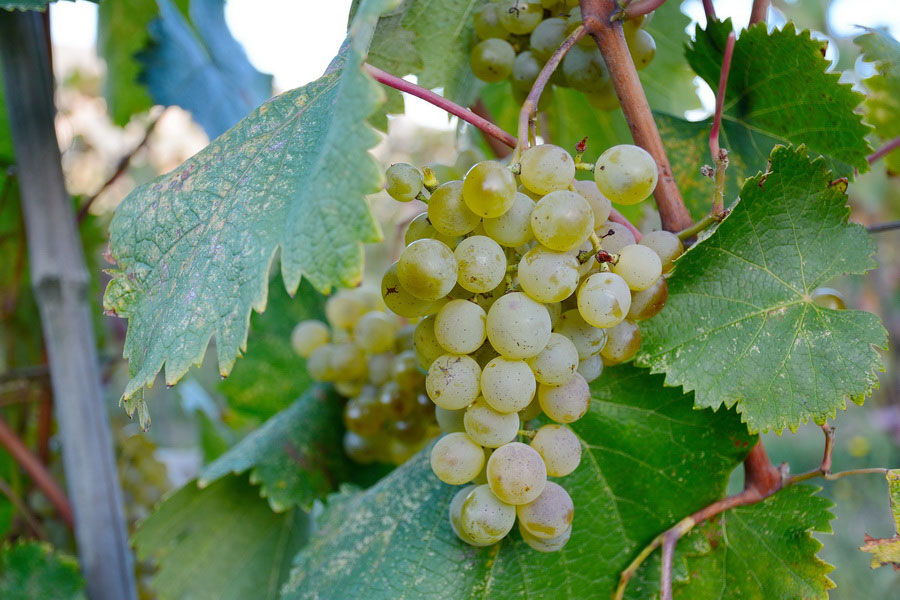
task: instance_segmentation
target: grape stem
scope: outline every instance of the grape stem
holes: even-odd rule
[[[766,22],[768,9],[770,4],[770,0],[754,0],[749,20],[749,25]]]
[[[703,5],[705,14],[708,22],[712,20],[717,20],[716,13],[713,5],[712,0],[702,0]]]
[[[728,158],[727,151],[721,148],[719,144],[719,135],[724,102],[736,38],[732,31],[728,36],[725,48],[716,98],[716,104],[714,118],[709,137],[709,145],[712,158],[714,162],[714,170],[715,186],[711,214],[720,214],[724,209],[725,179],[725,172],[728,166]]]
[[[678,233],[677,236],[682,240],[686,240],[695,236],[713,224],[722,221],[729,213],[724,210],[719,213],[711,213],[707,215],[702,219],[692,226]]]
[[[900,147],[900,135],[887,143],[867,157],[867,163],[872,164],[899,147]]]
[[[625,20],[639,17],[651,13],[662,5],[667,0],[633,0],[618,12],[618,20]]]
[[[877,233],[899,229],[900,229],[900,221],[891,221],[889,222],[875,224],[867,226],[867,231],[870,233]]]
[[[474,112],[451,101],[429,90],[395,76],[365,62],[362,68],[377,81],[387,86],[420,98],[471,124],[483,132],[497,139],[513,149],[517,144],[516,138],[485,118],[480,116]]]

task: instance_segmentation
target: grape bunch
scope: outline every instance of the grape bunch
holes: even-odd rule
[[[483,5],[474,14],[474,29],[479,41],[471,51],[470,65],[475,76],[486,82],[497,82],[510,78],[515,96],[521,101],[528,93],[544,64],[561,44],[583,22],[577,0],[545,0],[528,2],[523,0],[496,0]],[[555,72],[550,81],[557,86],[573,88],[587,95],[592,104],[604,110],[612,110],[619,105],[605,62],[592,37],[584,36],[566,55],[559,70]],[[652,35],[642,28],[650,17],[645,16],[623,21],[623,28],[630,53],[637,69],[643,69],[653,60],[656,48]]]
[[[325,308],[328,324],[315,320],[302,321],[295,326],[291,336],[292,346],[299,355],[307,359],[307,371],[315,380],[332,383],[337,391],[348,399],[343,410],[343,419],[346,429],[343,440],[344,452],[353,460],[360,463],[383,462],[400,465],[421,449],[438,431],[432,404],[424,393],[424,375],[419,367],[412,340],[413,327],[402,325],[398,317],[386,312],[379,293],[363,288],[340,290],[326,301]]]
[[[458,537],[474,546],[489,546],[505,537],[517,521],[522,538],[535,550],[546,552],[562,549],[570,535],[575,505],[564,488],[549,479],[572,474],[581,459],[581,443],[568,425],[585,415],[590,403],[589,383],[601,375],[604,365],[625,362],[637,352],[641,338],[637,322],[659,313],[668,296],[665,275],[684,248],[677,236],[667,232],[647,233],[638,245],[627,227],[608,220],[613,203],[635,204],[653,192],[658,177],[656,164],[647,152],[633,145],[614,146],[602,154],[594,167],[595,181],[576,181],[574,159],[565,149],[545,143],[525,150],[511,169],[494,160],[474,164],[462,180],[424,186],[422,174],[410,164],[393,164],[386,173],[387,192],[396,199],[425,198],[428,210],[414,218],[405,234],[406,248],[382,278],[382,297],[389,310],[408,319],[419,319],[413,334],[415,354],[427,374],[424,383],[443,437],[432,448],[431,465],[436,477],[449,484],[463,485],[450,504],[450,522]],[[542,414],[552,422],[533,430],[527,426]]]

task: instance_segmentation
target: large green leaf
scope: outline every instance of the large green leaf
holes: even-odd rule
[[[447,521],[447,507],[457,488],[440,483],[430,471],[427,449],[363,494],[336,496],[329,503],[319,530],[299,555],[283,596],[285,600],[304,598],[470,598],[552,597],[562,599],[609,598],[620,572],[650,539],[686,514],[722,496],[729,473],[742,460],[753,441],[732,411],[693,411],[691,399],[676,389],[662,387],[662,378],[628,365],[609,369],[593,386],[593,401],[588,415],[573,425],[585,448],[580,468],[560,482],[572,495],[576,508],[572,539],[561,553],[548,555],[531,551],[515,533],[492,548],[475,549],[457,540]]]
[[[0,598],[7,600],[31,600],[42,599],[65,600],[84,600],[84,582],[79,571],[78,565],[74,558],[55,552],[49,544],[32,542],[19,542],[14,545],[4,545],[0,550]]]
[[[869,29],[867,33],[857,37],[854,41],[862,50],[864,59],[875,63],[877,74],[863,81],[869,92],[865,102],[866,120],[875,127],[875,134],[882,140],[887,141],[900,135],[900,43],[885,31]],[[896,172],[900,172],[900,150],[895,150],[885,157],[889,168]]]
[[[696,76],[685,58],[684,49],[690,38],[686,31],[691,19],[681,11],[681,2],[667,2],[655,10],[653,17],[645,28],[653,37],[656,43],[656,53],[653,60],[639,75],[651,108],[677,115],[683,115],[685,111],[701,107],[694,80]]]
[[[288,575],[292,558],[307,540],[309,528],[308,515],[298,508],[282,514],[274,513],[246,478],[230,476],[203,490],[190,483],[167,499],[142,523],[132,539],[139,561],[153,561],[158,568],[153,577],[153,588],[160,600],[247,600],[277,600],[279,588]]]
[[[220,374],[227,375],[246,344],[251,307],[260,313],[266,306],[269,267],[280,250],[281,272],[289,293],[297,290],[302,274],[322,292],[334,285],[353,285],[362,275],[363,242],[377,241],[381,234],[363,195],[379,190],[382,175],[375,159],[367,152],[379,139],[366,120],[384,98],[380,88],[360,67],[384,0],[366,0],[359,10],[343,50],[326,75],[308,85],[272,99],[173,172],[134,190],[119,206],[110,227],[110,253],[118,265],[104,299],[105,307],[130,320],[124,353],[129,362],[132,377],[122,397],[127,400],[152,381],[164,364],[166,384],[174,384],[192,364],[199,363],[212,336],[216,338]]]
[[[142,69],[135,56],[149,42],[148,25],[158,14],[157,0],[104,0],[98,7],[98,27],[97,44],[99,53],[106,63],[106,74],[104,84],[104,94],[110,115],[114,123],[121,126],[127,124],[132,115],[146,110],[153,105],[146,88],[137,80]]]
[[[820,424],[845,405],[846,397],[860,402],[878,382],[875,373],[882,365],[876,346],[885,346],[886,334],[876,316],[863,311],[825,309],[811,302],[810,292],[842,273],[863,273],[875,266],[873,241],[861,226],[849,223],[844,187],[835,184],[823,158],[810,161],[805,150],[777,146],[771,155],[769,172],[749,179],[742,189],[740,203],[711,236],[696,245],[677,262],[675,273],[669,280],[669,299],[665,310],[642,326],[644,340],[636,361],[666,375],[666,382],[695,392],[697,407],[736,406],[751,431],[792,429],[811,418]]]

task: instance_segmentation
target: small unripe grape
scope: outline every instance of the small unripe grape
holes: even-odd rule
[[[576,372],[565,384],[558,386],[549,386],[542,383],[538,388],[538,397],[543,411],[551,419],[560,423],[571,423],[578,420],[587,412],[590,402],[590,389],[584,378]]]
[[[466,174],[463,181],[463,198],[465,203],[471,211],[483,218],[496,218],[507,212],[515,201],[516,185],[514,176],[507,168],[497,161],[483,161],[473,166]]]
[[[613,86],[608,83],[602,90],[586,95],[588,102],[593,106],[601,110],[607,111],[611,111],[619,108],[620,102]]]
[[[637,204],[651,195],[656,187],[658,178],[658,167],[651,155],[641,147],[624,144],[611,147],[603,152],[595,164],[594,174],[596,182],[601,192],[614,203],[628,205]]]
[[[305,320],[297,324],[292,331],[291,336],[291,343],[292,347],[297,354],[304,358],[309,358],[313,351],[319,347],[329,342],[330,336],[330,332],[327,326],[319,320]]]
[[[684,247],[682,241],[673,233],[663,230],[649,232],[645,234],[639,243],[652,249],[660,257],[662,265],[662,272],[667,273],[671,271],[673,267],[673,261],[684,253]]]
[[[454,287],[457,277],[457,262],[452,250],[445,244],[436,240],[428,239],[423,239],[412,243],[403,251],[397,263],[397,274],[400,283],[406,291],[415,296],[424,300],[437,300],[445,296]]]
[[[562,549],[570,539],[572,528],[571,526],[559,536],[548,539],[543,539],[533,535],[526,529],[520,520],[519,525],[519,531],[524,542],[535,551],[546,553],[556,552]]]
[[[439,439],[432,449],[430,459],[432,469],[435,475],[443,482],[453,485],[459,485],[467,483],[475,478],[482,469],[484,462],[484,454],[481,447],[473,441],[464,433],[450,433]]]
[[[605,329],[595,327],[587,323],[577,308],[568,310],[562,313],[555,327],[556,332],[565,336],[576,346],[579,358],[583,360],[599,353],[606,342],[607,337]]]
[[[585,359],[580,360],[578,365],[577,372],[582,375],[589,384],[598,378],[599,378],[602,373],[604,365],[602,358],[598,353]]]
[[[549,313],[543,305],[520,292],[508,293],[495,301],[488,312],[486,326],[488,338],[496,351],[509,358],[518,359],[528,358],[537,354],[544,348],[550,337],[551,327]]]
[[[436,405],[449,410],[456,410],[466,408],[479,396],[481,369],[476,361],[468,356],[452,355],[448,354],[437,358],[432,364],[425,379],[426,389],[429,397]]]
[[[511,74],[515,56],[515,50],[507,41],[497,38],[491,38],[478,43],[472,50],[470,58],[470,65],[473,73],[481,80],[490,83],[502,81]]]
[[[513,247],[524,245],[533,239],[533,234],[531,228],[531,215],[536,202],[523,193],[517,192],[512,205],[508,211],[496,218],[485,218],[483,222],[485,233],[502,246]]]
[[[604,328],[612,327],[622,321],[628,313],[631,303],[631,292],[625,280],[616,273],[603,272],[590,275],[579,288],[577,297],[578,309],[581,315],[587,323],[595,327]]]
[[[566,190],[573,180],[575,175],[575,164],[571,155],[563,148],[550,144],[542,144],[526,149],[522,154],[520,161],[520,179],[523,185],[535,193],[544,195],[557,190]]]
[[[608,340],[601,353],[605,364],[609,365],[618,364],[626,361],[633,357],[639,349],[641,344],[641,333],[638,325],[630,321],[625,320],[614,327],[608,329]]]
[[[518,442],[511,442],[496,449],[488,461],[487,470],[487,478],[491,491],[502,501],[517,505],[525,504],[537,498],[545,488],[547,475],[544,463],[537,451],[525,444]]]
[[[473,18],[473,24],[475,32],[479,39],[484,40],[494,38],[506,39],[510,34],[500,22],[499,15],[499,5],[495,3],[487,3],[475,11]]]
[[[543,8],[539,2],[528,2],[521,0],[507,0],[500,3],[499,14],[500,23],[512,34],[521,35],[531,33],[543,19]]]
[[[527,360],[528,364],[534,372],[534,378],[542,384],[555,385],[561,385],[568,381],[576,371],[579,361],[578,351],[573,342],[563,335],[556,333],[552,333],[546,347],[537,355]]]
[[[352,343],[339,343],[333,345],[329,359],[333,372],[342,379],[349,380],[364,378],[367,374],[367,363],[365,355],[361,349]]]
[[[367,401],[363,398],[350,398],[344,408],[343,415],[343,419],[346,429],[363,436],[373,436],[380,430],[384,421],[384,415],[378,410],[376,405]]]
[[[439,406],[435,406],[435,417],[439,427],[442,432],[446,434],[465,431],[464,424],[464,416],[467,409],[449,410],[445,409]]]
[[[608,86],[610,79],[608,70],[599,49],[595,46],[591,47],[584,47],[576,45],[569,50],[562,63],[563,73],[568,84],[573,88],[586,94],[598,93]]]
[[[668,287],[665,277],[659,277],[655,283],[645,290],[639,291],[632,294],[631,306],[627,316],[628,320],[637,321],[648,319],[654,316],[660,312],[666,304],[668,296]]]
[[[558,302],[570,296],[576,289],[579,279],[579,264],[576,258],[570,254],[550,250],[542,246],[536,246],[527,252],[519,262],[517,273],[521,289],[532,298],[543,303],[553,303]]]
[[[601,240],[601,248],[609,253],[614,254],[627,245],[636,244],[634,236],[626,226],[619,223],[610,221],[602,225],[596,229],[596,233]]]
[[[465,429],[470,438],[480,445],[491,448],[496,448],[513,440],[518,433],[520,423],[518,413],[501,413],[495,410],[481,397],[480,397],[467,408],[464,418]]]
[[[410,351],[414,350],[414,331],[415,327],[411,324],[407,324],[398,330],[396,336],[396,341],[395,350],[398,352]],[[434,312],[435,312],[443,305],[443,301],[434,302],[435,307]]]
[[[524,90],[530,90],[534,83],[542,67],[541,62],[529,51],[524,51],[517,55],[512,67],[511,80],[514,88]]]
[[[531,534],[542,539],[552,539],[564,534],[571,526],[574,515],[574,504],[571,498],[564,488],[557,483],[548,481],[542,493],[533,501],[516,507],[517,514],[522,526]]]
[[[308,372],[313,379],[317,381],[333,381],[337,375],[333,370],[331,356],[333,348],[333,344],[323,344],[313,351],[307,360],[306,367]]]
[[[335,328],[351,331],[357,320],[367,311],[367,306],[354,294],[349,290],[340,290],[328,298],[325,304],[325,309],[326,317],[331,325]]]
[[[548,18],[539,23],[530,36],[530,48],[532,53],[540,60],[546,62],[550,57],[562,43],[567,36],[566,30],[567,24],[565,20],[561,18]]]
[[[482,235],[474,235],[462,240],[457,246],[454,253],[458,266],[457,280],[459,285],[465,289],[476,293],[483,293],[493,290],[502,282],[506,274],[506,256],[498,243],[489,237]]]
[[[438,231],[429,220],[427,212],[423,212],[415,217],[410,223],[404,236],[404,241],[407,246],[417,240],[428,238],[435,239],[448,245],[451,249],[456,247],[458,236],[446,236]]]
[[[390,166],[387,170],[385,175],[386,183],[386,190],[391,197],[400,202],[408,202],[414,199],[423,190],[423,174],[415,167],[406,163],[397,163]]]
[[[394,353],[385,353],[370,355],[367,358],[367,367],[370,384],[379,385],[386,383],[390,379],[394,358]]]
[[[392,378],[402,390],[414,391],[418,391],[423,381],[423,377],[418,366],[418,360],[414,351],[406,350],[396,355],[392,365]]]
[[[472,484],[458,490],[451,501],[448,512],[451,527],[453,531],[459,539],[472,546],[481,547],[490,545],[494,542],[482,543],[477,543],[468,536],[461,528],[461,509],[466,499],[478,485]]]
[[[436,312],[440,305],[436,302],[419,299],[408,292],[400,283],[398,275],[398,263],[394,262],[383,275],[381,292],[386,306],[390,310],[401,317],[412,318],[424,316]]]
[[[499,354],[493,347],[489,341],[486,341],[478,350],[471,354],[471,357],[477,361],[482,370],[490,361],[499,356]]]
[[[618,259],[612,266],[612,271],[624,279],[630,289],[637,291],[646,289],[655,283],[662,273],[662,265],[659,256],[649,247],[637,244],[623,247],[618,254]]]
[[[536,205],[532,213],[531,224],[535,238],[549,249],[564,252],[577,248],[589,237],[594,228],[593,211],[585,198],[578,193],[566,190],[559,190],[545,195]]]
[[[626,39],[630,39],[637,31],[649,21],[650,15],[646,14],[638,17],[627,19],[622,22],[623,30]]]
[[[434,325],[434,335],[436,340],[445,351],[454,354],[468,354],[475,351],[482,345],[486,338],[486,313],[480,306],[467,300],[451,300],[437,313]]]
[[[459,527],[466,537],[472,540],[477,544],[493,544],[504,538],[512,528],[515,523],[516,512],[513,506],[497,498],[488,485],[480,485],[470,492],[463,501],[460,513]]]
[[[386,313],[379,311],[372,311],[363,315],[354,326],[353,333],[356,344],[366,352],[375,354],[388,351],[393,348],[396,338],[397,325]]]
[[[501,413],[513,413],[521,410],[528,406],[534,396],[536,389],[535,377],[529,365],[524,361],[497,357],[490,361],[482,370],[481,383],[481,392],[486,402],[495,410]]]
[[[814,289],[810,296],[814,304],[834,310],[845,310],[846,304],[843,295],[838,291],[831,288],[821,287]]]
[[[637,70],[640,70],[648,66],[655,56],[656,46],[655,41],[652,35],[643,29],[639,29],[632,35],[627,38],[628,49]]]
[[[446,353],[446,352],[437,340],[435,332],[435,316],[428,316],[420,321],[416,326],[414,332],[414,347],[421,365],[427,369],[436,358]]]
[[[541,427],[537,432],[531,443],[531,447],[535,449],[542,457],[546,466],[548,476],[555,477],[563,477],[573,472],[580,463],[582,452],[582,447],[578,438],[570,428],[564,425],[549,424]]]
[[[440,233],[446,236],[460,236],[470,232],[480,223],[481,218],[470,210],[463,201],[462,191],[463,187],[462,181],[450,181],[437,188],[432,194],[428,204],[428,218],[432,226]]]
[[[536,418],[542,414],[542,410],[536,395],[535,395],[527,407],[519,411],[520,422],[524,423]]]

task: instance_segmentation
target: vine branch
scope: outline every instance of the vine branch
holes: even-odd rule
[[[900,136],[899,136],[891,140],[871,154],[867,158],[868,163],[871,164],[882,158],[900,146]]]
[[[766,21],[768,9],[770,4],[770,0],[754,0],[751,10],[749,21],[749,25],[753,25],[759,23],[763,23]]]
[[[888,221],[890,222],[881,223],[870,225],[866,228],[869,233],[878,233],[893,230],[900,229],[900,221]]]
[[[717,215],[724,211],[725,179],[725,173],[728,166],[728,152],[719,146],[719,135],[725,96],[727,91],[727,86],[736,38],[734,32],[730,32],[726,42],[716,98],[716,104],[713,124],[710,131],[709,144],[711,155],[714,162],[714,178],[715,182],[711,213]]]
[[[711,21],[717,20],[716,12],[713,5],[712,0],[702,0],[703,5],[705,14],[708,22]]]
[[[662,5],[667,0],[633,0],[626,5],[622,10],[620,14],[623,15],[622,19],[631,19],[651,13]]]

